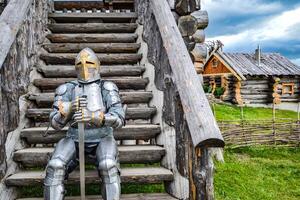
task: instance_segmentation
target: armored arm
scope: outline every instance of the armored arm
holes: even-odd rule
[[[68,122],[70,120],[72,111],[70,97],[70,89],[71,85],[67,83],[60,86],[56,89],[53,106],[53,109],[50,114],[50,123],[53,128],[57,130],[59,130],[63,128]]]
[[[121,100],[119,95],[119,91],[117,87],[114,83],[106,81],[103,85],[106,95],[104,96],[104,100],[106,103],[107,111],[108,112],[104,114],[104,125],[109,126],[110,126],[116,129],[122,127],[125,123],[125,113],[122,107]]]

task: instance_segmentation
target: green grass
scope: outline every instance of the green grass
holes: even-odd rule
[[[296,148],[248,147],[247,148],[231,149],[225,149],[225,163],[216,163],[215,187],[216,200],[260,200],[260,199],[265,200],[293,200],[300,199],[300,149]]]
[[[215,104],[214,107],[215,113],[217,120],[237,120],[241,119],[241,111],[240,107],[234,105],[220,104]],[[262,108],[244,107],[243,109],[244,115],[244,119],[247,120],[264,120],[268,119],[271,120],[272,118],[272,109],[270,108]],[[286,118],[297,119],[297,112],[290,111],[284,110],[276,110],[276,118]]]

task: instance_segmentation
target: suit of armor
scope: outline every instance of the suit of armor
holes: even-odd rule
[[[96,165],[100,176],[102,180],[102,195],[104,200],[118,200],[120,197],[120,171],[119,167],[117,145],[113,135],[113,130],[122,127],[125,121],[125,114],[122,107],[117,86],[114,83],[102,80],[99,75],[100,67],[100,63],[94,52],[88,48],[84,48],[78,55],[76,59],[75,66],[78,76],[78,80],[66,83],[60,86],[56,89],[53,109],[50,115],[50,121],[52,128],[59,130],[69,123],[69,128],[66,137],[60,140],[56,146],[55,150],[46,168],[46,177],[44,183],[44,196],[46,200],[63,200],[65,192],[63,182],[68,176],[68,174],[74,170],[78,164],[78,129],[77,122],[85,122],[85,154],[96,157]]]

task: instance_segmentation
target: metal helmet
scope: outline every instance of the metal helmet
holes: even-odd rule
[[[84,48],[84,49],[80,51],[76,58],[75,63],[75,68],[77,72],[77,75],[78,79],[84,82],[91,82],[100,79],[100,62],[97,56],[93,50],[89,48]]]

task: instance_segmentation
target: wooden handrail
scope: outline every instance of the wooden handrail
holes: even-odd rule
[[[10,0],[8,4],[5,8],[1,16],[0,17],[0,69],[1,69],[4,62],[15,39],[20,27],[21,27],[22,23],[26,16],[28,10],[32,2],[32,0]]]
[[[224,141],[212,112],[208,101],[203,90],[200,80],[196,73],[195,69],[178,28],[169,6],[166,0],[150,0],[150,4],[159,29],[172,71],[172,79],[178,90],[181,101],[191,136],[193,144],[196,147],[210,146],[211,147],[224,147]]]

